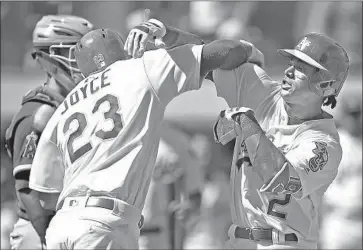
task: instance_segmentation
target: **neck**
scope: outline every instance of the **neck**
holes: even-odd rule
[[[284,103],[285,109],[289,117],[289,121],[288,123],[289,125],[300,124],[306,121],[312,120],[319,119],[323,118],[323,110],[321,109],[321,105],[317,103],[308,103],[305,105],[286,103],[287,102]]]

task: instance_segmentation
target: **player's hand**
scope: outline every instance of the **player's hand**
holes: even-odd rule
[[[253,117],[254,117],[254,115],[253,110],[252,110],[248,108],[241,107],[243,108],[231,108],[221,111],[214,126],[213,135],[214,133],[214,138],[217,143],[221,143],[223,145],[227,144],[229,142],[242,133],[238,123],[239,117],[242,114],[247,114]]]
[[[251,119],[257,122],[254,116],[254,112],[253,110],[249,108],[243,107],[237,108],[239,107],[233,107],[235,108],[230,108],[225,110],[225,116],[229,121],[233,121],[238,123],[241,115],[245,115],[249,117]]]
[[[214,126],[214,138],[217,143],[221,143],[223,145],[227,144],[228,142],[232,140],[243,132],[241,126],[241,120],[244,116],[248,118],[254,123],[258,124],[258,123],[254,115],[254,110],[244,107],[239,108],[235,107],[236,108],[231,108],[221,111],[217,121]]]
[[[158,20],[154,19],[149,19],[149,20],[140,24],[133,28],[129,33],[126,41],[124,46],[124,50],[127,51],[128,55],[132,56],[134,58],[141,58],[146,50],[146,46],[148,42],[154,43],[156,47],[160,48],[166,45],[162,41],[162,37],[164,37],[166,33],[166,28],[164,24]]]
[[[238,135],[241,135],[246,132],[248,133],[248,132],[244,130],[247,129],[248,131],[249,126],[246,127],[246,122],[251,122],[258,125],[258,123],[255,117],[254,112],[252,109],[244,107],[238,108],[237,107],[233,108],[227,109],[225,115],[228,120],[235,122],[238,125],[233,127]]]

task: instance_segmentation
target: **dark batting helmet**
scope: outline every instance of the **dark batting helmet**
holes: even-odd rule
[[[308,33],[300,39],[297,45],[294,49],[279,49],[278,53],[291,59],[295,57],[318,69],[318,70],[312,77],[310,84],[310,88],[313,92],[322,97],[333,96],[337,96],[339,93],[348,74],[349,64],[349,59],[347,53],[340,45],[330,38],[324,35],[317,33]]]
[[[103,70],[115,62],[127,58],[126,53],[123,48],[124,46],[124,41],[119,34],[115,31],[108,29],[98,29],[90,32],[83,36],[81,40],[76,44],[75,53],[75,57],[79,68],[82,74],[86,77],[93,73],[99,72]]]

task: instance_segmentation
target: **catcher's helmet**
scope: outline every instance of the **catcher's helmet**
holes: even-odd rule
[[[48,15],[41,18],[41,20],[37,23],[33,32],[33,46],[35,50],[32,55],[34,59],[36,59],[44,70],[51,76],[55,78],[60,85],[68,92],[82,79],[81,75],[74,57],[74,46],[81,38],[86,33],[93,29],[93,25],[88,21],[80,17],[67,15]]]
[[[86,77],[93,73],[99,72],[103,70],[116,61],[123,60],[127,58],[125,51],[123,49],[124,45],[124,41],[119,34],[115,31],[108,29],[98,29],[92,31],[88,33],[76,44],[75,53],[75,57],[79,68],[82,74]]]
[[[349,59],[345,50],[337,43],[327,36],[317,33],[308,33],[300,39],[298,45],[293,49],[279,49],[278,53],[286,57],[291,58],[295,57],[317,68],[318,70],[312,77],[310,84],[310,88],[313,92],[322,97],[332,96],[337,96],[339,93],[348,74],[349,64]]]

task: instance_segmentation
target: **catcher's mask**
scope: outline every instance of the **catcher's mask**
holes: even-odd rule
[[[81,38],[86,33],[93,29],[93,25],[85,19],[76,16],[64,15],[49,15],[43,17],[36,25],[33,34],[33,43],[34,51],[32,54],[33,59],[37,60],[41,67],[47,72],[48,76],[54,77],[58,84],[59,84],[64,88],[67,93],[72,90],[77,83],[83,79],[78,68],[74,55],[75,45]]]

